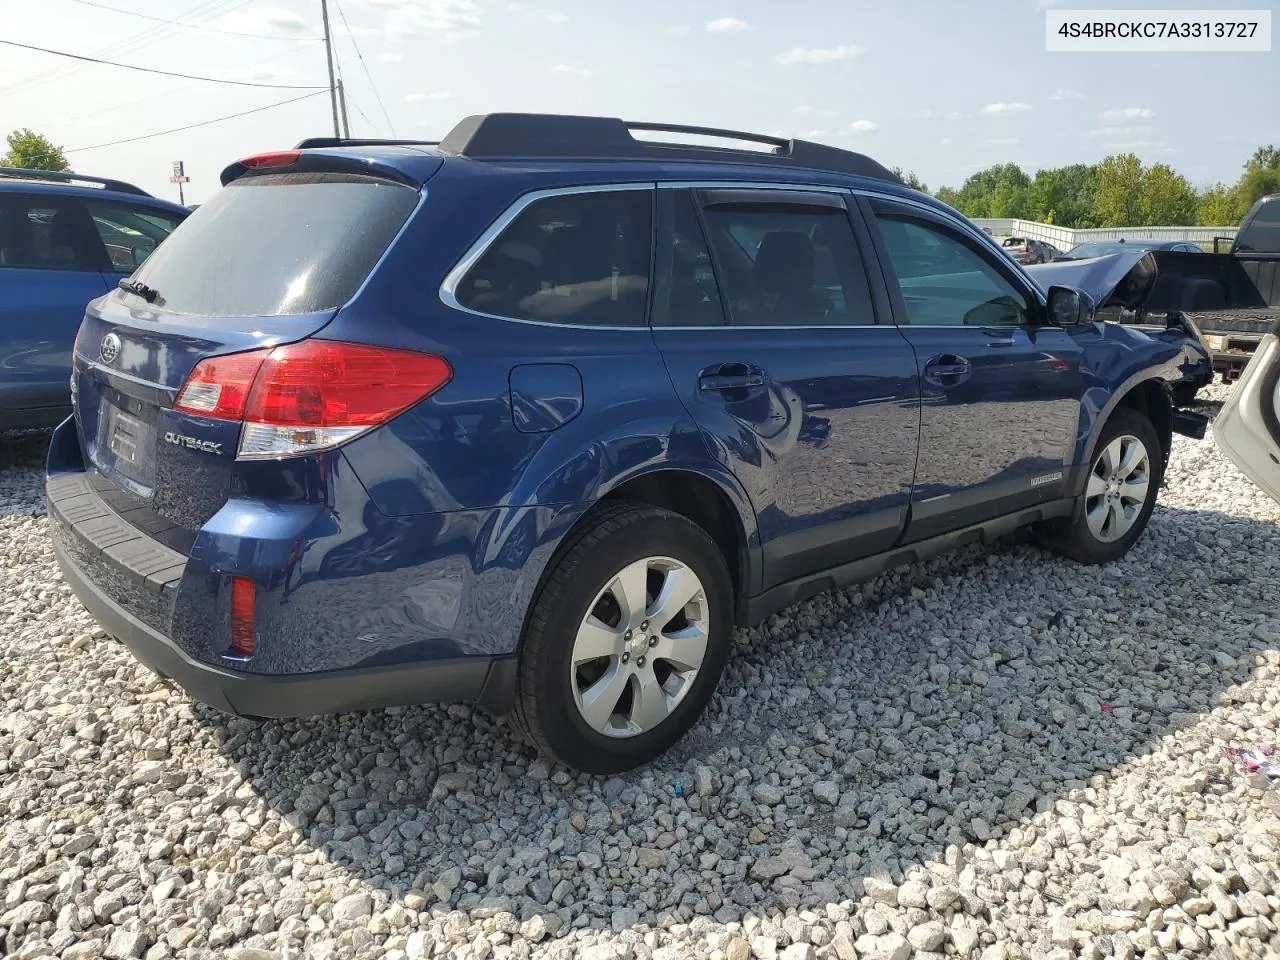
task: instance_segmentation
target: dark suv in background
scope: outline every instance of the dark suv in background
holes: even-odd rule
[[[1094,322],[1088,297],[1065,287],[1040,288],[972,223],[865,156],[807,142],[603,118],[499,114],[463,120],[439,145],[308,140],[298,148],[244,158],[223,171],[224,186],[118,289],[90,303],[75,352],[76,414],[55,432],[47,465],[50,526],[66,581],[109,632],[201,700],[242,716],[278,717],[435,700],[476,701],[515,720],[547,754],[582,771],[617,772],[653,759],[689,730],[713,695],[737,624],[753,624],[793,602],[938,552],[1033,524],[1049,547],[1083,562],[1113,561],[1134,546],[1154,506],[1174,430],[1202,436],[1205,421],[1172,406],[1169,382],[1209,372],[1205,351],[1182,331],[1151,332]],[[768,150],[698,147],[637,139],[633,130],[750,140]]]
[[[0,430],[47,427],[57,424],[70,413],[71,349],[87,303],[108,291],[137,268],[189,213],[185,208],[155,198],[127,182],[74,174],[0,167]]]

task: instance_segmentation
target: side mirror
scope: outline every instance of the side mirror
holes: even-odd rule
[[[154,248],[146,246],[134,246],[132,249],[132,259],[135,265],[141,265],[150,255]]]
[[[1067,327],[1093,323],[1097,306],[1089,295],[1077,289],[1054,285],[1048,289],[1048,313],[1050,323],[1055,326]]]

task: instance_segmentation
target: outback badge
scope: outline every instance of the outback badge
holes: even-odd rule
[[[222,443],[195,438],[167,431],[162,437],[166,442],[201,452],[220,455]]]

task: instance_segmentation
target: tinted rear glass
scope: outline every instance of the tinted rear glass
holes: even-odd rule
[[[168,238],[134,275],[136,279],[158,291],[161,307],[178,313],[211,316],[271,316],[322,311],[340,306],[354,294],[417,205],[417,191],[377,179],[347,175],[309,173],[243,177],[219,191]]]

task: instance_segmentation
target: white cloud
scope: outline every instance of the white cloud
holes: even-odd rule
[[[706,31],[713,33],[739,32],[750,28],[750,24],[742,20],[732,17],[725,17],[712,20],[706,22],[705,27]]]
[[[591,75],[591,71],[561,63],[557,64],[550,68],[550,72],[555,75],[568,76],[585,77]]]
[[[947,115],[947,119],[953,121],[967,119],[968,115],[960,111],[956,111],[952,110]]]
[[[542,15],[544,20],[549,23],[565,23],[570,19],[567,14],[560,12],[546,12]]]
[[[863,119],[859,119],[850,124],[846,129],[847,134],[860,135],[872,133],[879,129],[879,125],[871,120]]]
[[[985,143],[999,145],[1007,145],[1016,144],[1020,141],[1016,138],[989,138],[984,141]]]
[[[1106,110],[1099,113],[1099,120],[1105,123],[1110,123],[1135,120],[1136,119],[1149,119],[1156,116],[1155,112],[1147,108],[1133,107]]]
[[[951,137],[942,137],[939,142],[942,145],[947,145],[951,143]]]
[[[293,36],[309,33],[315,29],[307,20],[295,13],[284,9],[264,7],[255,9],[232,12],[211,22],[209,25],[217,29],[236,32],[276,34],[284,36]]]
[[[801,139],[812,140],[816,140],[826,136],[826,130],[817,129],[808,131],[801,135]]]
[[[231,72],[231,76],[235,79],[254,82],[275,83],[282,83],[296,78],[296,71],[289,68],[271,65],[262,65]]]
[[[1031,107],[1027,104],[1022,102],[996,102],[985,105],[982,109],[982,112],[987,115],[995,116],[1012,115],[1028,111]]]
[[[429,93],[417,92],[408,94],[405,98],[405,102],[436,101],[441,101],[451,99],[454,95],[448,91],[434,91]]]
[[[1088,131],[1088,135],[1092,137],[1111,137],[1111,138],[1141,135],[1151,133],[1154,128],[1150,126],[1142,126],[1120,127],[1115,126],[1093,129]]]
[[[826,48],[812,48],[794,47],[776,56],[775,61],[779,64],[785,66],[801,64],[822,64],[855,58],[863,52],[859,47],[841,45],[836,47]]]
[[[380,58],[380,62],[385,63],[398,63],[404,61],[404,55],[400,53],[383,53]]]
[[[389,39],[397,39],[416,35],[426,32],[444,32],[447,39],[464,39],[475,35],[474,31],[482,25],[481,9],[475,0],[357,0],[360,4],[379,10],[384,32]]]
[[[687,24],[679,24],[666,27],[664,32],[670,35],[682,35],[687,34],[690,30],[690,26]]]
[[[1048,99],[1052,101],[1058,101],[1083,98],[1082,94],[1076,91],[1064,88],[1059,88],[1049,95]]]
[[[795,108],[797,112],[804,113],[809,113],[814,111],[814,107],[807,104],[799,105]]]

